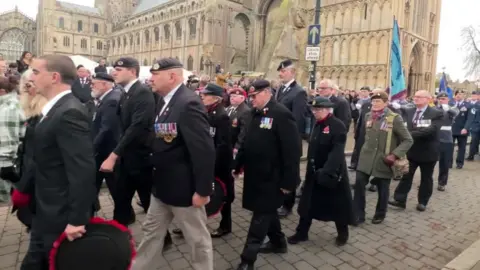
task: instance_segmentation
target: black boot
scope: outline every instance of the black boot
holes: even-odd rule
[[[279,254],[283,254],[288,252],[286,241],[284,240],[282,244],[276,245],[272,244],[270,241],[264,244],[260,247],[259,253],[266,254],[274,253]]]
[[[253,264],[249,264],[245,262],[242,262],[238,265],[237,270],[254,270],[254,266]]]

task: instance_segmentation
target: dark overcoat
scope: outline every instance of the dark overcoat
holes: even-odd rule
[[[308,149],[307,166],[305,181],[305,187],[301,196],[298,208],[298,212],[300,216],[323,221],[334,221],[351,224],[352,218],[352,198],[345,158],[345,147],[347,130],[343,122],[332,115],[322,121],[317,123],[313,131]],[[321,178],[326,177],[338,181],[337,186],[330,188],[319,185],[317,181],[319,177]]]
[[[227,190],[227,196],[229,201],[232,202],[234,198],[234,180],[231,174],[233,155],[233,149],[231,139],[231,127],[230,119],[222,103],[207,111],[207,115],[210,126],[210,134],[213,138],[215,149],[215,176],[221,179],[225,183]]]
[[[271,213],[276,211],[276,209],[282,205],[285,197],[281,189],[292,191],[296,188],[297,183],[299,180],[299,166],[301,151],[300,135],[296,126],[295,119],[290,111],[284,106],[271,99],[262,110],[252,110],[244,140],[238,151],[236,158],[236,170],[244,169],[243,207],[248,210],[260,213]]]

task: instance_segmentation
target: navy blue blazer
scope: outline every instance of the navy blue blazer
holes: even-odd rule
[[[452,125],[452,135],[457,136],[468,136],[468,133],[463,135],[461,134],[461,130],[463,129],[467,129],[467,121],[471,111],[472,105],[471,103],[464,101],[458,106],[457,107],[456,102],[451,102],[451,106],[455,106],[459,109],[459,113],[455,118]]]
[[[117,112],[118,103],[121,97],[122,93],[119,89],[114,89],[105,96],[97,105],[96,111],[93,116],[92,133],[95,154],[101,158],[106,157],[114,150],[119,141],[121,135],[121,131],[119,119]]]

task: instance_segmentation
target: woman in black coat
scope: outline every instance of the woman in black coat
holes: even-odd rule
[[[305,186],[298,207],[298,212],[300,216],[300,220],[294,235],[288,238],[288,243],[293,244],[308,240],[308,233],[313,219],[323,221],[334,221],[336,226],[338,235],[335,242],[339,246],[345,245],[349,236],[348,225],[352,223],[353,219],[352,208],[352,198],[347,171],[344,151],[345,147],[347,130],[344,124],[331,113],[334,106],[328,99],[320,97],[316,97],[312,104],[312,112],[317,122],[311,135],[307,158],[308,161],[305,182]]]

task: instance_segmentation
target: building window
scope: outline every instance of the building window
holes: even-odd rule
[[[115,48],[115,40],[112,40],[112,48]]]
[[[177,21],[175,24],[176,34],[176,38],[177,40],[181,40],[181,36],[182,30],[180,23],[180,21]]]
[[[159,40],[159,29],[160,28],[156,27],[154,29],[154,38],[157,43]]]
[[[170,25],[168,24],[167,23],[164,27],[164,35],[166,40],[169,40],[170,38]]]
[[[87,40],[85,39],[81,39],[81,47],[82,49],[86,49],[87,47]]]
[[[60,17],[58,22],[58,26],[60,29],[64,29],[64,18],[62,17]]]
[[[136,35],[137,43],[136,41],[137,45],[140,45],[140,35],[138,32]]]
[[[83,30],[83,23],[80,19],[77,23],[77,28],[78,32],[84,31]]]
[[[144,59],[143,65],[146,66],[148,66],[148,63],[147,59]]]
[[[154,58],[152,62],[152,66],[153,65],[157,62],[156,58]]]
[[[56,46],[57,41],[56,37],[53,37],[53,42]]]
[[[99,25],[96,23],[94,23],[93,28],[94,33],[98,33],[99,31]]]
[[[193,61],[194,61],[192,56],[189,56],[187,62],[187,70],[192,71],[193,69]]]
[[[145,44],[149,44],[150,43],[150,39],[149,30],[145,30],[144,35],[145,40]]]
[[[127,40],[126,35],[123,39],[123,46],[126,47],[127,45]]]
[[[133,47],[133,36],[131,33],[129,38],[130,42],[130,47]]]
[[[101,41],[97,41],[97,50],[102,50],[103,49],[103,45]]]
[[[70,45],[70,38],[66,36],[63,38],[63,43],[64,47],[69,47]]]
[[[189,19],[189,33],[190,39],[195,39],[196,35],[196,18],[193,18],[193,17]]]

